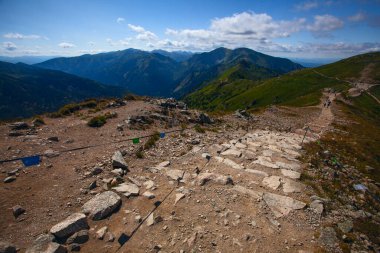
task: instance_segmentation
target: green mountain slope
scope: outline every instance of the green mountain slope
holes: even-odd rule
[[[229,100],[236,96],[237,96],[256,85],[262,80],[277,76],[277,72],[258,66],[244,60],[234,66],[228,69],[219,77],[208,84],[203,88],[191,94],[185,98],[185,102],[186,102],[193,106],[208,110],[226,109],[224,102]]]
[[[219,48],[212,51],[199,54],[196,54],[183,64],[187,70],[181,79],[173,94],[177,97],[181,97],[205,85],[221,75],[226,71],[243,61],[271,70],[277,73],[277,75],[287,73],[291,71],[304,68],[302,66],[287,59],[269,56],[247,48],[240,48],[232,50],[224,48]]]
[[[227,85],[220,86],[216,85],[218,79],[212,82],[200,89],[188,95],[184,100],[192,107],[204,109],[212,111],[217,110],[225,110],[229,111],[244,108],[251,108],[260,107],[272,104],[279,104],[297,106],[306,106],[318,104],[323,88],[332,88],[339,91],[347,90],[353,86],[343,80],[368,80],[377,81],[379,76],[379,62],[380,53],[370,53],[349,58],[338,62],[313,69],[306,69],[293,72],[281,76],[259,82],[252,81],[248,79],[230,79]]]
[[[69,103],[83,100],[87,98],[114,97],[120,97],[125,93],[125,89],[118,87],[107,86],[94,81],[68,74],[58,71],[41,69],[36,67],[20,63],[15,64],[0,62],[0,119],[9,119],[19,117],[28,117],[37,114],[54,111],[64,105]]]

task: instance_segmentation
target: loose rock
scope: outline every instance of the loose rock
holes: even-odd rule
[[[119,207],[121,203],[121,199],[119,195],[111,191],[107,191],[97,195],[82,206],[82,210],[85,214],[89,215],[90,218],[94,220],[99,220],[104,218],[109,215],[113,212]]]
[[[87,220],[85,215],[81,213],[74,213],[61,222],[52,227],[50,230],[51,233],[58,238],[66,238],[70,236],[76,232],[88,228]]]

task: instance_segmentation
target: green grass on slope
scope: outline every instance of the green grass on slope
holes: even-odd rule
[[[323,77],[315,73],[309,69],[291,73],[280,77],[267,80],[258,85],[251,87],[246,91],[224,102],[227,110],[235,110],[240,108],[251,107],[251,106],[255,100],[253,107],[261,107],[275,103],[279,104],[297,106],[305,106],[314,105],[319,103],[322,89],[327,87],[336,89],[337,90],[344,90],[348,88],[347,84],[339,81]]]
[[[244,92],[258,83],[258,81],[270,78],[279,75],[276,72],[247,62],[240,62],[239,64],[227,70],[221,75],[219,77],[202,88],[196,91],[185,98],[185,102],[189,104],[190,106],[210,111],[221,110],[226,110],[225,104],[224,102]]]
[[[361,71],[365,68],[371,63],[370,69],[372,70],[368,73],[374,81],[380,81],[380,52],[374,53],[369,53],[356,56],[352,57],[330,64],[322,66],[315,69],[318,71],[328,76],[341,78],[342,79],[357,79],[361,77]]]
[[[192,107],[199,108],[205,110],[211,111],[220,110],[227,110],[228,108],[224,106],[226,101],[244,92],[254,85],[255,85],[255,82],[250,80],[238,80],[231,82],[227,83],[223,83],[223,81],[216,81],[200,90],[193,93],[186,97],[185,101]]]
[[[359,116],[364,119],[371,122],[376,125],[380,126],[380,105],[370,96],[366,93],[362,93],[360,96],[352,98],[349,99],[354,102],[352,106],[348,106],[351,112],[352,112],[356,115]]]
[[[376,85],[378,86],[373,86],[369,91],[371,94],[380,100],[380,85]]]

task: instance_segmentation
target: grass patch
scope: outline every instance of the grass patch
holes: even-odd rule
[[[109,102],[109,100],[105,99],[98,100],[96,99],[89,99],[79,103],[74,103],[68,104],[62,107],[56,112],[54,112],[47,115],[53,118],[56,118],[68,116],[74,114],[78,114],[79,111],[83,109],[90,109],[90,112],[96,112],[101,110],[105,108]]]
[[[197,124],[196,126],[195,124],[194,130],[198,133],[205,133],[205,129],[201,127],[201,126]]]
[[[151,136],[150,136],[146,143],[144,145],[144,150],[147,150],[153,147],[160,138],[160,136],[158,132],[156,132]]]
[[[139,147],[135,153],[136,157],[139,159],[143,159],[144,157],[143,147],[141,147],[143,146]]]
[[[87,123],[88,126],[93,127],[100,127],[107,123],[107,118],[103,115],[98,115],[100,116],[96,116],[90,119]]]
[[[117,113],[114,113],[108,112],[103,115],[100,115],[92,117],[87,123],[88,126],[93,127],[100,127],[106,124],[107,120],[108,119],[117,117]]]
[[[34,126],[41,126],[46,124],[45,122],[41,116],[35,116],[32,121]]]

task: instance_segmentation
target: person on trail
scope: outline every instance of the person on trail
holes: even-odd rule
[[[329,100],[328,99],[327,106],[328,108],[331,104],[331,101]]]

